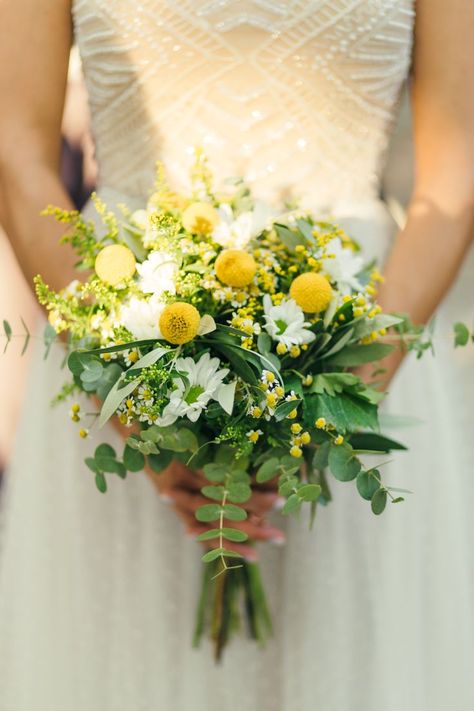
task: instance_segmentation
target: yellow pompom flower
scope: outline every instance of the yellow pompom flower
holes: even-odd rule
[[[300,275],[293,280],[290,289],[290,295],[303,310],[308,313],[319,313],[325,310],[328,306],[332,298],[333,292],[332,288],[328,280],[320,274],[312,272],[307,272]]]
[[[162,312],[159,321],[159,327],[165,340],[175,345],[183,344],[189,342],[197,335],[200,323],[200,315],[197,309],[191,304],[184,302],[177,302],[167,305]]]
[[[229,286],[236,287],[244,287],[251,283],[257,270],[257,265],[252,255],[242,250],[230,249],[226,249],[221,252],[217,258],[215,264],[215,269],[217,276],[221,282]]]
[[[193,202],[183,211],[182,218],[182,223],[184,228],[189,232],[193,234],[208,235],[211,233],[219,221],[219,215],[213,206],[205,202]]]
[[[104,282],[112,286],[115,286],[127,279],[132,277],[136,269],[136,261],[133,253],[127,246],[115,244],[109,245],[102,249],[97,256],[95,262],[95,270],[98,277]]]

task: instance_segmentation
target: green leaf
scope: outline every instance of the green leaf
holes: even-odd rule
[[[197,536],[196,539],[198,541],[205,541],[214,539],[219,538],[221,534],[220,529],[212,529],[210,530],[205,532]]]
[[[235,379],[233,382],[220,386],[217,393],[217,400],[221,406],[224,411],[229,415],[231,415],[233,410],[234,405],[235,393],[237,382]]]
[[[332,366],[341,367],[355,367],[364,364],[378,361],[386,357],[389,353],[393,351],[393,346],[381,343],[371,343],[373,344],[363,345],[355,344],[346,346],[344,350],[330,357],[327,362]]]
[[[223,486],[205,486],[201,488],[201,493],[206,497],[215,500],[220,501],[222,500],[225,489]]]
[[[48,323],[47,323],[44,330],[43,335],[43,340],[45,347],[44,359],[47,359],[48,355],[49,355],[52,344],[56,341],[58,337],[56,332],[54,328]]]
[[[349,329],[339,337],[333,337],[330,343],[329,349],[319,356],[322,360],[330,357],[341,351],[351,340],[354,332],[353,329]]]
[[[282,420],[286,418],[301,402],[301,400],[295,400],[286,401],[281,404],[277,406],[274,416],[277,422]]]
[[[160,447],[176,452],[184,452],[188,451],[195,452],[199,447],[196,435],[190,430],[186,428],[176,429],[162,429],[158,428],[160,435],[157,440]]]
[[[150,467],[153,471],[157,473],[161,473],[171,462],[173,460],[173,456],[172,452],[167,451],[163,451],[158,454],[152,453],[148,454],[148,463]]]
[[[203,470],[205,475],[208,480],[216,483],[224,481],[226,476],[228,472],[228,468],[216,463],[209,463],[204,466]]]
[[[236,482],[229,485],[228,490],[228,497],[231,502],[236,503],[243,503],[247,501],[251,497],[252,493],[251,487],[247,484],[242,482]]]
[[[141,378],[137,378],[123,385],[123,382],[120,378],[111,389],[103,405],[99,419],[99,427],[103,427],[106,422],[113,416],[120,405],[126,397],[132,393],[141,382]],[[119,387],[121,383],[124,387]]]
[[[6,341],[3,352],[5,353],[11,340],[12,336],[12,329],[10,324],[7,320],[3,320],[3,329],[6,337]]]
[[[224,512],[224,517],[229,520],[234,521],[241,521],[246,520],[247,516],[246,511],[242,508],[231,504],[227,504],[222,507]]]
[[[98,462],[100,458],[116,458],[116,452],[114,448],[106,443],[102,444],[98,445],[95,451],[95,457]]]
[[[205,563],[209,563],[212,562],[222,556],[224,552],[224,548],[217,548],[210,551],[209,551],[203,555],[201,560]]]
[[[219,343],[215,343],[215,350],[219,351],[230,364],[235,374],[241,377],[246,382],[253,385],[257,385],[259,381],[257,376],[254,370],[241,355],[239,351],[236,347]]]
[[[104,474],[100,471],[98,471],[95,476],[95,483],[97,488],[101,493],[105,493],[107,490],[107,483]]]
[[[391,500],[391,503],[394,504],[402,502],[405,500],[404,498],[400,496],[401,497],[397,497]]]
[[[272,479],[276,476],[278,472],[279,460],[273,457],[263,463],[258,470],[256,475],[256,479],[258,483],[263,483]]]
[[[379,488],[372,497],[371,502],[371,509],[374,514],[379,515],[383,512],[386,506],[387,498],[387,491],[383,488]]]
[[[460,347],[466,346],[470,338],[470,334],[469,330],[466,325],[460,322],[456,322],[454,326],[454,337],[455,347]]]
[[[325,470],[328,466],[328,459],[330,446],[330,442],[324,442],[317,447],[313,459],[313,468],[320,470]]]
[[[399,442],[381,434],[370,432],[363,432],[351,435],[350,442],[355,450],[369,450],[387,453],[396,450],[407,450],[406,446]]]
[[[321,493],[321,486],[314,484],[305,484],[299,488],[297,492],[297,496],[301,499],[306,502],[312,502],[316,501],[319,497]]]
[[[290,495],[299,484],[299,479],[293,476],[289,476],[289,477],[281,481],[280,481],[278,490],[280,495],[286,497],[290,496]]]
[[[85,459],[85,463],[90,470],[94,473],[96,474],[100,472],[100,469],[97,463],[94,458],[90,457],[89,457]]]
[[[320,394],[326,393],[331,396],[335,396],[337,393],[341,393],[347,387],[358,385],[361,382],[359,377],[351,373],[322,373],[315,376],[313,382],[308,390],[310,392]]]
[[[67,360],[67,364],[70,371],[74,376],[80,376],[84,368],[81,360],[79,351],[72,351],[69,355]]]
[[[120,366],[116,363],[110,363],[103,370],[103,372],[97,385],[97,396],[103,401],[105,400],[112,387],[119,379],[123,372]]]
[[[196,517],[198,521],[203,522],[208,522],[216,520],[220,518],[221,513],[222,509],[220,505],[216,504],[207,504],[200,507],[196,510]]]
[[[160,348],[156,348],[140,358],[129,370],[128,372],[132,374],[137,371],[150,366],[154,364],[161,359],[164,354],[172,352],[171,350],[166,348],[158,347]]]
[[[124,449],[123,457],[123,461],[124,465],[128,471],[133,472],[138,472],[143,470],[145,466],[145,458],[143,454],[130,446],[126,445]]]
[[[357,322],[354,328],[354,339],[360,339],[371,334],[372,332],[391,327],[399,324],[403,322],[403,319],[397,316],[386,314],[381,314],[372,318],[366,317]]]
[[[233,542],[243,542],[248,539],[248,535],[243,531],[237,529],[224,527],[222,530],[222,534],[224,538]]]
[[[287,500],[282,510],[283,515],[287,515],[292,513],[296,513],[301,507],[302,500],[297,494],[291,494]]]
[[[377,469],[368,471],[361,470],[357,476],[356,485],[360,496],[365,499],[370,501],[375,493],[380,488],[380,473]]]
[[[298,245],[303,244],[304,240],[302,240],[300,235],[292,231],[286,226],[278,223],[274,223],[274,227],[280,239],[283,243],[289,250],[293,252]]]
[[[265,333],[258,334],[257,343],[257,347],[260,353],[266,356],[271,350],[272,343],[271,339],[269,335]]]
[[[335,478],[341,481],[352,481],[357,475],[361,468],[361,464],[354,454],[352,447],[348,443],[344,443],[338,446],[334,445],[330,448],[328,461],[330,469]]]
[[[378,430],[378,407],[355,394],[343,392],[336,397],[329,396],[325,392],[321,395],[308,395],[305,399],[305,420],[309,426],[313,426],[314,421],[320,417],[324,417],[328,423],[332,424],[338,432],[344,434],[349,431],[360,429]]]

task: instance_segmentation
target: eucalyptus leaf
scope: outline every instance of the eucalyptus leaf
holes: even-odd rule
[[[328,460],[329,464],[329,467],[334,477],[340,481],[350,481],[354,479],[361,469],[361,465],[359,461],[355,456],[352,448],[348,443],[344,443],[338,446],[334,445],[330,447]]]
[[[301,499],[306,502],[312,502],[316,501],[319,497],[321,493],[321,486],[317,484],[305,484],[299,488],[297,492],[297,496]]]
[[[220,529],[212,529],[201,534],[196,537],[196,540],[201,542],[203,541],[212,540],[220,537],[221,533]]]
[[[95,483],[97,488],[101,493],[105,493],[107,490],[107,483],[104,474],[100,471],[98,471],[95,476]]]
[[[272,479],[276,476],[278,472],[279,460],[273,457],[263,463],[259,468],[256,474],[256,479],[258,483],[263,483]]]
[[[247,515],[246,511],[242,508],[231,504],[227,504],[222,507],[224,512],[224,517],[229,520],[234,521],[242,521],[246,519]]]
[[[131,472],[139,472],[143,470],[145,466],[145,456],[140,452],[127,445],[126,445],[124,449],[123,458],[123,462],[126,469]]]
[[[221,501],[223,497],[225,490],[224,486],[205,486],[201,488],[201,493],[206,497],[214,500]]]
[[[222,534],[224,538],[233,542],[243,542],[248,539],[248,535],[243,531],[237,529],[225,527],[222,530]]]
[[[196,510],[196,517],[198,521],[203,522],[208,522],[216,520],[220,518],[222,507],[217,504],[207,504],[200,507]]]
[[[380,487],[380,475],[379,471],[375,469],[376,470],[367,471],[361,470],[357,476],[356,483],[357,488],[360,495],[363,498],[370,501],[375,493]]]
[[[164,451],[157,454],[153,453],[148,454],[148,463],[151,469],[156,473],[161,473],[171,462],[173,458],[173,454],[168,451]]]
[[[220,464],[214,463],[209,463],[204,466],[203,470],[206,477],[209,481],[216,482],[223,482],[228,472],[228,468]]]
[[[235,483],[231,483],[228,487],[228,499],[233,503],[243,503],[247,501],[251,497],[252,491],[250,486],[245,483],[237,482]]]
[[[291,494],[283,507],[282,512],[285,516],[292,513],[296,513],[301,507],[302,500],[297,494]]]
[[[469,330],[465,324],[460,322],[454,323],[454,341],[455,347],[460,347],[466,346],[470,338],[470,334]]]
[[[379,515],[383,512],[386,506],[387,498],[387,491],[383,488],[379,488],[373,495],[371,501],[371,508],[374,514]]]
[[[209,563],[214,561],[221,557],[224,552],[224,548],[217,548],[210,551],[209,551],[203,555],[201,560],[205,563]]]

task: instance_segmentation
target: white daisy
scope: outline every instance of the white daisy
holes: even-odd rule
[[[210,400],[219,400],[222,389],[228,387],[223,385],[223,381],[230,371],[226,368],[220,368],[220,360],[216,358],[211,358],[209,353],[205,353],[197,363],[190,357],[177,359],[175,367],[178,374],[174,377],[174,388],[169,395],[169,403],[164,409],[162,415],[156,423],[160,426],[167,426],[174,423],[180,417],[187,417],[190,421],[195,422],[207,406]]]
[[[312,342],[315,338],[315,334],[306,328],[311,324],[304,320],[304,314],[302,310],[293,299],[284,300],[278,305],[273,304],[270,296],[266,294],[263,299],[265,325],[265,329],[272,339],[285,345],[288,349],[293,345],[300,345]]]

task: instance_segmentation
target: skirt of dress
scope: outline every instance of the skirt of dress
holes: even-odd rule
[[[47,404],[59,387],[60,348],[44,363],[39,349],[28,387],[27,401],[13,461],[2,500],[2,554],[0,564],[0,708],[4,711],[178,711],[382,711],[471,711],[474,706],[474,618],[473,516],[470,509],[474,494],[474,440],[471,423],[474,399],[474,348],[455,351],[449,339],[453,320],[473,318],[474,255],[470,256],[460,277],[437,316],[437,357],[406,361],[387,404],[388,412],[418,417],[423,423],[398,434],[411,446],[410,452],[396,455],[384,474],[393,485],[414,490],[414,495],[375,518],[352,484],[333,483],[334,503],[319,511],[315,529],[309,533],[305,519],[286,523],[288,542],[284,548],[261,547],[265,579],[275,623],[275,636],[264,652],[243,637],[233,643],[220,667],[214,666],[209,645],[192,650],[191,637],[200,578],[199,547],[185,536],[172,510],[159,499],[153,486],[143,474],[131,474],[125,482],[110,475],[107,495],[99,495],[83,460],[100,441],[117,442],[111,429],[83,442],[61,406],[50,409]]]

